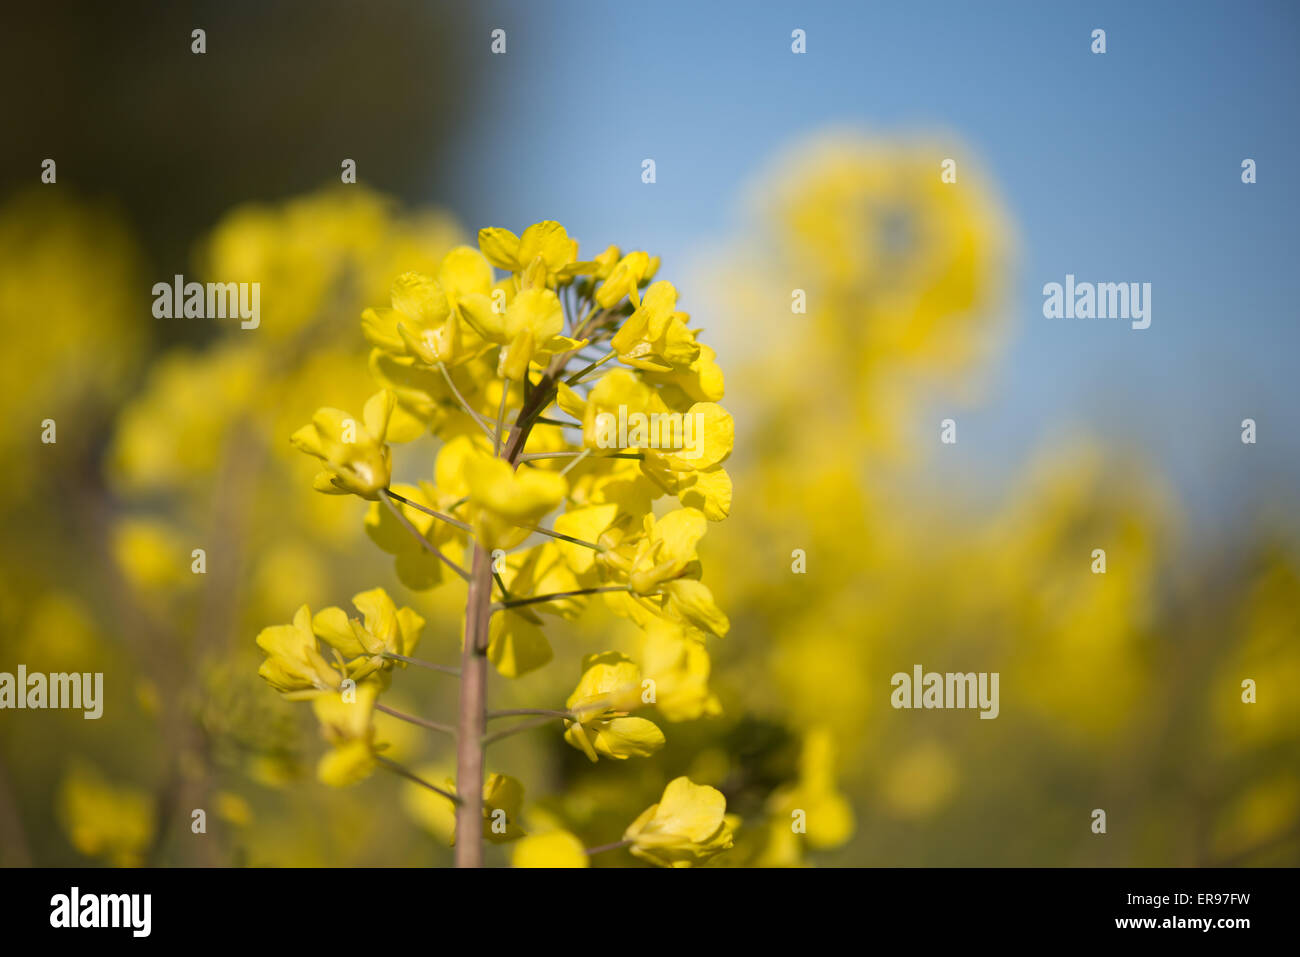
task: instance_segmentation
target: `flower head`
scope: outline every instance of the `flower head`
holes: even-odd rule
[[[346,412],[332,408],[318,409],[311,422],[293,434],[291,441],[299,449],[322,460],[325,467],[315,480],[314,487],[319,491],[334,494],[355,494],[374,501],[391,480],[391,452],[385,441],[395,402],[394,393],[384,389],[370,398],[365,405],[361,423]]]
[[[623,838],[631,843],[631,854],[654,864],[667,867],[687,867],[704,862],[733,845],[734,823],[726,814],[726,800],[722,793],[712,787],[694,784],[685,776],[674,779],[667,785],[659,802],[646,809],[625,831]]]
[[[348,671],[351,677],[360,679],[384,667],[391,667],[393,661],[384,659],[384,654],[413,655],[426,620],[410,608],[398,609],[384,589],[376,588],[353,596],[353,604],[362,614],[362,619],[348,616],[343,609],[336,607],[325,608],[311,619],[313,633],[350,660]]]
[[[297,610],[291,624],[271,626],[261,630],[255,642],[268,656],[261,664],[258,673],[288,699],[311,698],[323,693],[339,689],[345,676],[343,663],[336,658],[337,668],[321,654],[316,636],[312,629],[312,617],[308,606],[304,605]]]
[[[639,705],[641,690],[641,672],[631,660],[615,652],[586,656],[583,661],[583,674],[575,690],[567,700],[566,707],[574,717],[566,720],[565,740],[595,763],[599,755],[620,760],[634,756],[645,757],[660,749],[666,743],[663,734],[655,724],[647,719],[631,716],[627,713]]]

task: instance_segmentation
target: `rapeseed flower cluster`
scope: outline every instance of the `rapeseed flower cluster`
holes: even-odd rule
[[[658,258],[610,247],[588,260],[561,224],[545,220],[517,234],[499,227],[480,230],[478,247],[456,246],[429,273],[404,272],[393,281],[387,305],[365,309],[360,329],[371,349],[368,367],[378,387],[359,412],[325,406],[292,435],[292,445],[320,462],[315,490],[366,500],[365,531],[393,559],[398,580],[416,592],[463,583],[466,598],[460,669],[414,658],[424,619],[376,588],[353,599],[360,618],[333,607],[312,615],[304,604],[289,623],[263,629],[256,642],[266,655],[259,673],[287,699],[310,699],[331,749],[317,767],[321,781],[342,787],[386,766],[423,789],[427,820],[455,819],[450,835],[460,865],[481,862],[481,841],[524,837],[518,818],[523,789],[514,778],[484,772],[483,753],[489,743],[538,723],[549,724],[592,762],[643,758],[663,748],[667,736],[651,716],[663,688],[662,721],[688,720],[721,710],[708,688],[709,642],[726,636],[731,624],[705,582],[698,547],[711,525],[730,514],[732,489],[724,464],[734,447],[733,419],[721,405],[724,377],[669,282],[657,279]],[[543,667],[554,658],[545,623],[574,620],[595,599],[647,634],[645,667],[616,650],[587,654],[568,700],[494,714],[486,706],[486,668],[512,680]],[[732,844],[722,793],[680,778],[629,828],[624,840],[636,856],[668,867],[704,862]],[[456,771],[436,784],[388,759],[370,718],[377,708],[455,738]],[[455,726],[395,711],[377,703],[398,670],[423,664],[457,675]],[[595,436],[598,414],[669,416],[691,425],[611,447]],[[393,447],[426,438],[439,442],[431,475],[402,483]],[[573,859],[573,842],[552,833],[529,844],[521,860]],[[527,715],[542,718],[488,733],[488,720]]]

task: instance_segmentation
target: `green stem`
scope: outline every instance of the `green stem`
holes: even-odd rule
[[[458,676],[461,672],[457,668],[389,652],[380,652],[380,656],[384,658],[402,662],[451,675]]]
[[[461,530],[468,532],[472,531],[470,525],[452,516],[425,506],[405,498],[389,489],[383,491],[396,501],[436,518]]]
[[[494,444],[494,454],[499,456],[503,442],[505,427],[505,415],[509,393],[510,381],[507,377],[502,379],[502,392],[496,424],[496,438]]]
[[[585,456],[590,450],[581,451],[564,451],[527,453],[519,457],[521,461],[530,461]],[[618,452],[616,453],[607,453],[595,457],[599,458],[644,459],[644,453],[630,453]]]
[[[538,526],[525,526],[520,527],[545,536],[564,541],[591,549],[600,552],[606,551],[604,547],[596,543],[589,542],[581,539]]]
[[[569,376],[564,381],[565,384],[571,386],[578,384],[585,375],[602,365],[611,359],[616,357],[617,353],[612,351],[596,361],[591,362],[586,366]]]
[[[523,598],[514,599],[503,602],[496,603],[496,609],[517,607],[532,604],[559,600],[567,598],[602,593],[629,591],[628,585],[617,585],[615,586],[603,586],[573,590]]]
[[[487,423],[479,413],[472,408],[456,386],[444,363],[439,362],[438,367],[453,394],[463,409],[473,420],[496,447],[498,440],[498,436],[492,432]]]
[[[464,580],[468,581],[470,576],[464,569],[454,563],[426,538],[406,517],[394,503],[392,494],[382,489],[380,495],[393,513],[405,527],[420,543],[422,547],[440,560],[460,576]]]
[[[603,845],[599,845],[591,848],[587,848],[585,853],[589,856],[620,848],[627,847],[633,843],[629,840],[623,840]]]

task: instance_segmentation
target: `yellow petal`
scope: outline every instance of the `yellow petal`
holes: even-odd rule
[[[375,440],[381,442],[385,440],[389,422],[395,405],[395,394],[390,390],[384,389],[369,398],[365,404],[363,411],[363,419],[366,429]]]
[[[697,545],[707,530],[709,523],[701,511],[691,508],[681,508],[668,513],[655,521],[651,534],[651,540],[659,546],[657,556],[660,561],[669,560],[679,563],[687,563],[695,559]]]
[[[577,245],[567,234],[566,230],[560,223],[553,221],[542,221],[527,228],[520,239],[517,255],[520,264],[526,266],[539,256],[549,271],[553,273],[576,259]]]
[[[457,303],[470,294],[480,294],[485,296],[490,292],[493,281],[493,272],[487,258],[477,250],[468,246],[458,246],[446,254],[439,268],[438,281],[452,302]]]
[[[700,510],[709,521],[721,521],[729,515],[732,503],[732,482],[727,472],[720,467],[711,471],[695,473],[694,482],[682,488],[678,495],[681,505]]]
[[[515,678],[541,667],[550,661],[553,655],[551,647],[540,627],[517,614],[506,609],[492,616],[489,627],[488,658],[502,675],[509,678]]]
[[[589,542],[595,543],[603,532],[610,527],[619,512],[616,504],[602,504],[568,509],[566,513],[557,517],[554,523],[554,531]],[[569,567],[577,574],[585,574],[594,564],[596,552],[591,548],[561,541],[558,546]]]
[[[662,584],[662,591],[668,598],[668,609],[692,625],[717,637],[725,637],[730,627],[728,617],[717,607],[709,588],[701,582],[689,579],[678,579]]]
[[[408,272],[401,275],[394,281],[391,291],[392,306],[400,313],[416,321],[419,326],[424,327],[440,323],[448,316],[450,310],[444,290],[436,280],[416,272]]]
[[[590,860],[581,841],[570,832],[557,830],[541,834],[529,835],[518,842],[513,851],[511,861],[514,868],[586,868],[590,866]]]
[[[317,764],[317,776],[319,781],[327,786],[340,788],[355,785],[369,776],[374,770],[376,763],[370,747],[365,741],[352,741],[330,750],[323,755]]]
[[[621,760],[631,757],[646,757],[661,749],[666,742],[662,731],[652,722],[641,717],[629,716],[615,718],[597,723],[594,727],[595,733],[594,745],[597,751],[608,757]]]
[[[322,640],[331,646],[338,649],[340,653],[349,658],[365,654],[366,650],[358,640],[353,631],[347,614],[342,608],[331,607],[322,610],[313,617],[311,627],[313,632]]]
[[[514,272],[520,269],[519,256],[520,238],[505,228],[491,227],[480,229],[478,236],[479,245],[484,255],[492,265]]]
[[[730,455],[734,445],[734,422],[731,415],[721,406],[711,401],[693,404],[686,414],[692,417],[694,431],[692,447],[678,453],[664,456],[665,461],[673,468],[679,470],[708,470],[721,463]]]

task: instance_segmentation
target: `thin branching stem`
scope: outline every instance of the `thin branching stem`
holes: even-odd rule
[[[505,599],[510,599],[510,594],[500,574],[493,569],[492,576]]]
[[[505,416],[509,394],[510,382],[509,378],[503,378],[502,385],[502,392],[495,429],[496,435],[494,446],[494,455],[500,455],[505,433]]]
[[[617,356],[617,352],[611,351],[602,357],[590,363],[566,378],[563,382],[570,387],[577,384],[588,374],[611,359]]]
[[[393,501],[393,496],[386,490],[381,490],[381,495],[386,503],[393,513],[409,532],[421,543],[422,547],[439,559],[456,573],[463,580],[468,581],[470,577],[469,573],[453,562],[435,546],[410,522]]]
[[[469,524],[443,512],[428,507],[408,499],[389,489],[385,489],[386,494],[395,500],[416,510],[436,518],[461,530],[468,532],[472,530]]]
[[[560,475],[565,476],[575,467],[592,453],[592,448],[586,448],[581,455],[575,457],[561,470]]]
[[[628,585],[616,585],[612,586],[601,586],[514,599],[494,604],[494,608],[498,610],[502,608],[512,608],[526,605],[560,600],[573,597],[602,593],[617,592],[624,592],[629,590]]]
[[[460,675],[460,670],[457,668],[390,652],[379,652],[381,657],[455,676]]]
[[[511,727],[487,736],[483,740],[484,746],[494,741],[525,731],[546,725],[558,719],[581,721],[583,717],[609,710],[610,706],[608,696],[602,695],[582,706],[571,710],[525,709],[509,709],[487,712],[485,717],[490,720],[497,717],[541,715],[536,721],[522,722]]]
[[[549,459],[577,457],[587,455],[591,450],[577,451],[566,451],[527,453],[520,456],[520,461],[533,461]],[[617,452],[615,453],[606,453],[595,456],[599,458],[644,459],[644,453],[633,453]]]
[[[382,704],[376,703],[375,710],[389,715],[395,718],[427,729],[436,731],[454,737],[456,732],[453,727],[399,711]]]
[[[523,716],[535,716],[542,715],[554,718],[559,717],[570,717],[573,713],[565,710],[543,709],[519,708],[490,711],[486,714],[489,720],[500,717]]]
[[[606,551],[604,547],[596,543],[594,543],[538,526],[532,526],[522,525],[521,527],[542,535],[564,541],[594,550],[600,552]]]
[[[485,748],[494,742],[513,735],[549,724],[556,720],[556,716],[548,716],[517,724],[510,728],[482,737],[482,744]]]
[[[458,806],[462,803],[458,796],[425,780],[412,772],[404,766],[381,755],[375,755],[376,761],[383,767],[404,778],[428,789],[448,799]]]
[[[585,853],[590,856],[608,851],[630,846],[633,842],[629,840],[618,841],[585,849]]]
[[[458,389],[444,363],[439,362],[438,366],[452,393],[463,409],[473,420],[496,447],[498,442],[498,437],[491,429],[484,418],[470,405]]]

